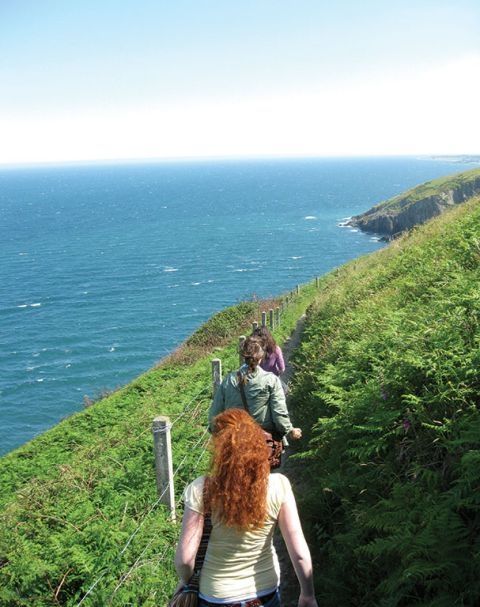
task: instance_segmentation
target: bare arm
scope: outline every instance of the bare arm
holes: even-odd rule
[[[183,516],[182,529],[175,556],[175,567],[182,583],[187,584],[193,574],[196,554],[200,543],[203,531],[204,516],[186,507]]]
[[[298,607],[318,607],[314,592],[312,563],[309,549],[306,543],[299,518],[295,500],[293,494],[289,494],[286,501],[282,505],[280,511],[278,520],[281,532],[286,544],[288,552],[300,585],[300,595],[298,603]]]

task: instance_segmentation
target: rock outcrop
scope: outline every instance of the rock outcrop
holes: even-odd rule
[[[480,168],[470,171],[428,182],[400,195],[379,204],[362,214],[353,217],[349,220],[348,225],[357,227],[363,231],[379,234],[389,239],[440,214],[447,209],[480,194]]]

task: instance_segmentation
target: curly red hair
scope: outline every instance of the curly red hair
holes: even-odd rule
[[[218,516],[223,524],[241,530],[258,529],[264,525],[267,515],[267,492],[270,467],[268,459],[269,451],[266,444],[264,432],[247,412],[238,408],[231,408],[215,417],[212,438],[213,450],[211,460],[211,473],[205,488],[205,508]]]

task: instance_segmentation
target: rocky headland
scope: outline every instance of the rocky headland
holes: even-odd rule
[[[480,169],[473,170],[427,182],[393,198],[380,203],[364,213],[351,218],[346,225],[358,228],[366,232],[378,234],[389,240],[410,229],[440,214],[449,208],[466,201],[475,196],[480,195]]]

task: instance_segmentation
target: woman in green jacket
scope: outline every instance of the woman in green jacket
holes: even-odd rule
[[[243,383],[245,395],[248,406],[248,411],[253,418],[263,429],[272,434],[275,439],[279,440],[286,436],[292,439],[299,439],[302,434],[300,429],[293,427],[286,404],[285,395],[279,377],[270,372],[265,371],[259,366],[264,357],[264,352],[261,341],[258,337],[250,336],[244,341],[241,352],[246,362],[237,370],[227,375],[216,391],[209,413],[209,426],[212,430],[212,422],[214,417],[229,408],[244,408],[239,382]]]

